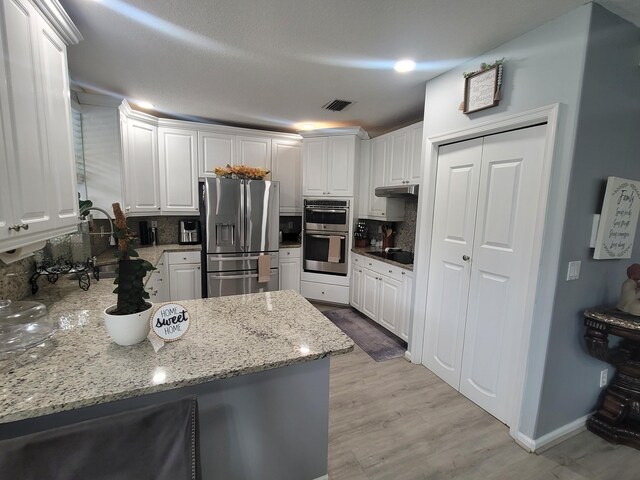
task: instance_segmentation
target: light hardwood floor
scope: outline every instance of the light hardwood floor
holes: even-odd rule
[[[545,479],[580,480],[589,479],[640,480],[640,451],[624,446],[615,446],[586,431],[538,455],[530,454],[515,444],[509,435],[507,427],[461,395],[425,368],[400,358],[377,363],[356,345],[354,353],[331,358],[329,448],[329,479],[334,480],[391,479],[395,480],[432,479],[532,480]]]

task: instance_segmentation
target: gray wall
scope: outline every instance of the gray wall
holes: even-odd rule
[[[582,337],[584,333],[582,312],[586,307],[616,302],[627,266],[637,260],[640,253],[640,236],[636,242],[631,260],[593,260],[593,249],[588,248],[593,215],[600,212],[607,176],[615,176],[640,180],[640,76],[639,61],[640,29],[616,16],[595,3],[592,12],[575,144],[575,151],[561,248],[560,269],[557,285],[538,421],[534,436],[539,437],[591,412],[594,408],[600,392],[599,383],[600,370],[608,366],[588,356]],[[567,261],[582,260],[580,280],[569,282],[565,280]]]
[[[543,255],[528,358],[523,408],[521,413],[519,431],[533,438],[537,418],[553,299],[555,292],[560,244],[562,237],[565,206],[573,156],[574,141],[591,8],[589,3],[511,41],[428,82],[426,86],[425,119],[424,139],[441,134],[457,131],[490,121],[499,121],[507,116],[556,103],[560,105],[543,246]],[[498,106],[466,116],[457,109],[463,99],[464,83],[463,72],[477,70],[482,62],[490,63],[505,57],[503,98]],[[433,195],[435,184],[429,173],[433,160],[427,150],[425,171],[418,209],[418,233],[416,253],[416,292],[426,292],[431,225],[428,213],[429,198]],[[420,330],[424,326],[426,294],[415,294],[413,331],[410,343],[410,352],[419,351],[421,347],[414,348],[416,343],[424,342]]]

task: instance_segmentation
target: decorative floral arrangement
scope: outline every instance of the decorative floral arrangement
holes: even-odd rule
[[[495,61],[494,63],[490,64],[485,63],[481,63],[479,70],[474,71],[470,72],[464,72],[463,75],[464,78],[467,78],[471,76],[486,70],[488,70],[495,67],[499,67],[503,65],[506,58],[502,58]]]
[[[228,165],[225,167],[215,167],[214,172],[217,176],[227,178],[249,179],[256,180],[262,180],[271,172],[261,168],[242,165],[234,166]]]

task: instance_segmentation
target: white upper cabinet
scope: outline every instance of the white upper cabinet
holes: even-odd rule
[[[270,170],[275,169],[281,183],[282,213],[301,213],[301,191],[300,184],[301,142],[298,136],[276,133],[269,136],[259,134],[251,135],[251,130],[163,119],[133,110],[125,100],[120,107],[121,148],[123,163],[123,200],[126,212],[133,215],[195,215],[199,213],[198,178],[213,176],[216,167],[243,165]]]
[[[125,212],[131,212],[131,202],[130,193],[131,188],[130,183],[130,177],[127,168],[129,163],[128,158],[128,150],[129,146],[128,137],[128,118],[120,111],[119,117],[121,157],[123,165],[121,171],[121,176],[123,208]]]
[[[324,196],[353,197],[354,193],[356,159],[360,152],[360,139],[355,135],[341,135],[337,136],[304,138],[303,142],[304,146],[303,153],[303,196]]]
[[[142,213],[157,212],[161,210],[160,200],[158,144],[157,138],[158,132],[158,127],[142,120],[128,118],[128,148],[127,155],[124,159],[124,168],[129,177],[127,184],[127,198],[131,205],[131,213]]]
[[[44,115],[46,127],[48,156],[53,159],[74,159],[72,132],[70,126],[72,122],[71,115],[67,61],[65,44],[45,22],[41,22],[40,37],[40,56],[42,68]],[[76,192],[76,170],[74,161],[59,161],[53,170],[54,178],[55,215],[57,227],[75,227],[78,222],[78,200]]]
[[[370,168],[368,173],[370,181],[368,211],[368,215],[374,217],[386,217],[386,198],[375,196],[375,188],[383,185],[385,168],[388,162],[388,152],[389,142],[387,138],[379,137],[371,140],[371,157]]]
[[[198,212],[197,135],[197,131],[164,127],[160,127],[158,131],[159,144],[161,211],[168,214],[193,214]]]
[[[302,214],[301,169],[302,165],[302,145],[300,141],[288,140],[283,140],[274,138],[272,141],[272,165],[271,176],[272,180],[280,182],[280,213],[289,214]]]
[[[243,165],[251,167],[261,168],[268,171],[271,170],[271,139],[270,137],[236,136],[236,143],[237,157],[234,165]]]
[[[383,185],[385,169],[388,162],[389,140],[385,135],[362,143],[362,152],[361,165],[359,218],[366,218],[387,221],[403,221],[405,212],[405,199],[379,197],[375,196],[375,188]]]
[[[202,131],[198,131],[198,164],[200,177],[211,176],[215,176],[214,171],[215,167],[225,166],[228,164],[234,164],[235,158],[235,135],[214,132]]]
[[[422,148],[423,142],[422,143],[423,135],[423,122],[419,122],[418,124],[412,125],[409,131],[409,144],[410,148],[409,155],[410,161],[406,164],[409,168],[407,175],[407,180],[413,184],[419,184],[421,180]]]
[[[344,196],[348,197],[354,195],[354,173],[356,142],[358,141],[355,136],[339,136],[329,137],[328,149],[328,178],[327,187],[328,195],[335,196]]]
[[[383,186],[391,186],[407,184],[415,184],[420,182],[420,169],[422,154],[422,130],[423,122],[406,127],[377,138],[384,138],[388,140],[389,144],[389,160],[386,165]]]
[[[387,172],[386,185],[400,185],[406,183],[406,164],[408,148],[408,132],[405,128],[393,133],[388,137],[390,149],[389,163],[387,161]]]
[[[328,151],[328,139],[325,137],[304,139],[303,144],[303,195],[308,196],[319,196],[327,194]]]
[[[6,251],[72,231],[76,228],[78,212],[75,169],[72,141],[68,75],[65,43],[77,43],[81,38],[72,23],[52,23],[55,29],[47,23],[33,4],[25,0],[0,0],[0,29],[3,33],[0,40],[3,61],[0,67],[0,121],[2,129],[2,155],[6,160],[2,166],[0,221],[0,251]]]

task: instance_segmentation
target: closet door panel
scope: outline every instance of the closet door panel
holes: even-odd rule
[[[427,305],[426,325],[423,364],[455,388],[459,387],[470,275],[470,263],[464,259],[472,255],[482,148],[482,138],[441,147],[439,151],[437,172],[438,184],[436,193]]]
[[[472,268],[465,334],[460,392],[505,423],[509,421],[509,399],[513,396],[515,349],[521,339],[528,294],[531,288],[531,261],[539,201],[546,130],[546,125],[486,137],[484,141],[474,245],[471,261]]]

